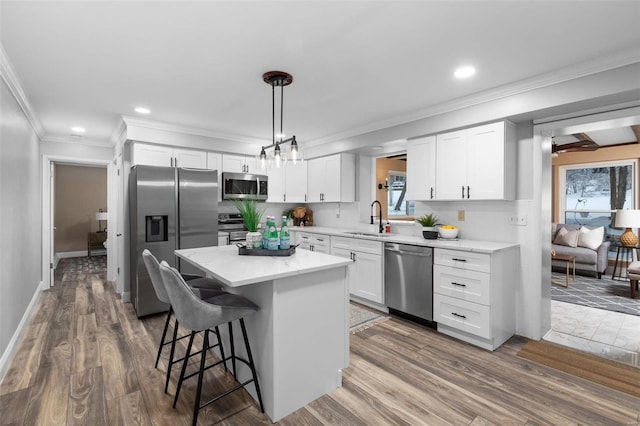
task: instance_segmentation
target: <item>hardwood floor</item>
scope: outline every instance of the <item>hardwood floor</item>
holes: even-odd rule
[[[344,386],[330,395],[322,397],[280,421],[281,425],[463,425],[610,424],[640,425],[640,398],[635,397],[529,361],[515,355],[526,340],[515,337],[495,352],[488,352],[439,334],[433,330],[394,317],[351,336],[351,364],[344,372]],[[166,356],[162,359],[158,369],[154,368],[156,345],[162,331],[164,314],[138,320],[130,304],[123,304],[111,285],[104,282],[104,274],[73,271],[62,275],[55,287],[43,293],[0,389],[0,424],[173,425],[190,424],[195,381],[187,381],[176,409],[171,409],[177,368],[167,395],[163,391]],[[199,424],[243,425],[272,424],[258,409],[257,404],[242,390],[201,410]],[[203,388],[213,394],[231,383],[231,377],[218,368],[207,371]]]

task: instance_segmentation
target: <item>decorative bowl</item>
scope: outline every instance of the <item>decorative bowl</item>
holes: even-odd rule
[[[450,239],[456,238],[459,230],[458,227],[449,225],[445,225],[443,226],[439,226],[438,229],[439,234],[441,238]]]
[[[437,239],[439,233],[437,232],[439,231],[422,231],[423,237],[423,238],[428,239]]]

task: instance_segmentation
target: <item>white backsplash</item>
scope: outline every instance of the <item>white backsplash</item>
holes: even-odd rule
[[[510,242],[517,242],[517,230],[514,225],[509,223],[509,217],[517,214],[517,203],[513,201],[461,201],[459,202],[416,202],[416,217],[430,213],[435,213],[439,219],[439,223],[458,226],[460,238],[487,241]],[[378,228],[377,219],[374,225],[370,225],[370,221],[360,219],[370,217],[370,210],[361,213],[361,202],[352,203],[317,203],[305,205],[313,211],[315,226],[359,229],[364,231],[377,232]],[[391,229],[394,234],[417,236],[422,236],[422,228],[414,222],[390,221]],[[281,217],[283,211],[297,206],[297,204],[273,204],[265,203],[266,208],[265,216],[270,215]],[[221,207],[219,211],[236,211],[231,203]],[[464,210],[464,221],[458,221],[458,210]]]
[[[514,225],[509,223],[510,216],[517,214],[517,203],[513,201],[462,201],[458,202],[416,202],[416,217],[433,212],[439,219],[439,223],[458,226],[459,230],[459,238],[488,241],[509,242],[517,242],[517,233]],[[458,210],[464,210],[464,221],[458,221]]]

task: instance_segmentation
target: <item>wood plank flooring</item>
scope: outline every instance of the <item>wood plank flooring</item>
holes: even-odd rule
[[[280,421],[282,425],[498,425],[574,424],[640,425],[640,399],[516,356],[527,340],[515,337],[495,352],[488,352],[439,334],[433,330],[394,317],[351,336],[351,365],[344,371],[342,388],[309,404]],[[15,356],[0,387],[0,425],[57,425],[74,424],[97,425],[190,425],[195,380],[187,381],[176,409],[171,408],[177,372],[173,374],[168,395],[163,392],[167,355],[162,358],[158,369],[154,369],[155,353],[165,316],[158,315],[138,320],[130,304],[123,304],[111,284],[104,281],[104,273],[74,271],[61,275],[54,288],[43,292]],[[267,416],[260,413],[256,403],[242,390],[201,410],[199,424],[244,425],[272,424]],[[203,387],[204,398],[232,384],[231,376],[216,368],[208,371]]]

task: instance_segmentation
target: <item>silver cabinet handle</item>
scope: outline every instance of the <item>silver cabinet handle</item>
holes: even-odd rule
[[[457,261],[464,262],[468,261],[466,259],[456,258],[452,258],[453,261]]]
[[[121,233],[117,233],[116,236],[119,237],[123,235]]]
[[[461,188],[462,193],[461,191],[462,200],[463,199],[465,198],[464,189],[464,184]]]
[[[467,186],[467,199],[470,199],[470,188],[471,187]]]
[[[452,285],[463,287],[466,287],[466,284],[463,284],[455,282],[451,282]]]
[[[430,198],[433,199],[434,197],[434,189],[432,186],[430,189]]]
[[[458,314],[454,312],[451,313],[451,314],[457,317],[464,319],[466,319],[466,316],[464,315]]]

